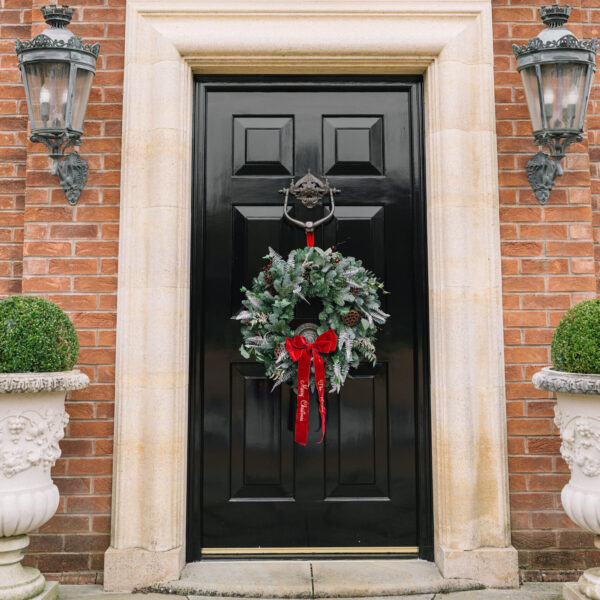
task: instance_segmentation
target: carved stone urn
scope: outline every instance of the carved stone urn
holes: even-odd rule
[[[561,455],[568,464],[571,474],[571,479],[561,492],[561,501],[568,516],[580,527],[595,534],[595,546],[600,549],[600,375],[583,374],[558,371],[551,368],[545,368],[533,376],[533,384],[537,389],[556,392],[555,423],[560,430],[561,440]],[[585,599],[600,600],[600,568],[593,568],[585,571],[577,583],[567,583],[563,589],[563,598],[570,600]]]
[[[68,372],[0,374],[0,600],[52,600],[58,597],[58,584],[46,582],[39,570],[21,565],[22,551],[29,543],[28,534],[46,523],[56,512],[59,500],[59,493],[51,478],[50,470],[60,456],[59,440],[63,438],[68,416],[64,407],[66,391],[86,388],[90,379],[78,370]]]

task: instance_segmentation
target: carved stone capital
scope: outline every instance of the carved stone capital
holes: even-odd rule
[[[0,374],[0,394],[66,391],[84,389],[89,385],[89,380],[88,376],[78,370],[63,372],[39,373],[16,373]]]
[[[592,374],[569,373],[555,370],[551,367],[547,367],[533,375],[532,382],[536,389],[562,393],[587,394],[595,394],[600,395],[600,375]]]

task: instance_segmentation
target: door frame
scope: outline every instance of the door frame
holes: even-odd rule
[[[104,586],[107,591],[125,591],[157,581],[177,579],[185,563],[186,481],[189,349],[190,221],[191,216],[193,80],[194,74],[266,74],[415,73],[425,75],[425,139],[427,168],[431,394],[435,562],[445,577],[472,578],[491,588],[518,586],[517,552],[510,544],[506,410],[504,375],[497,161],[495,127],[492,19],[490,0],[258,0],[251,4],[232,0],[139,0],[127,0],[120,214],[114,448],[111,543],[104,557]]]
[[[418,557],[425,560],[433,560],[433,512],[429,375],[429,327],[427,261],[427,218],[425,175],[423,81],[421,76],[384,75],[376,76],[283,76],[197,76],[194,81],[194,105],[191,252],[189,412],[188,429],[188,471],[186,535],[186,560],[190,562],[199,558],[201,524],[197,525],[198,518],[202,518],[203,454],[202,431],[203,315],[205,205],[205,144],[206,95],[209,91],[244,90],[248,87],[283,90],[300,87],[341,89],[345,85],[356,85],[351,91],[366,89],[409,89],[412,146],[411,153],[413,188],[413,223],[415,232],[411,251],[417,266],[414,271],[415,347],[416,368],[415,379],[415,422],[417,493],[417,523]],[[326,555],[330,558],[364,558],[369,552],[357,553],[355,548],[346,553],[334,550]],[[298,555],[291,551],[286,555],[293,557]]]

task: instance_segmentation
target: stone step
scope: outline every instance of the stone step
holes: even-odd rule
[[[369,598],[369,600],[445,600],[452,600],[452,598],[446,595],[442,596],[433,594],[416,595],[410,594],[409,595],[395,596],[382,596]],[[190,596],[171,596],[171,598],[182,600],[214,600],[215,598],[219,598],[219,600],[246,600],[240,597]],[[364,596],[360,598],[346,598],[343,600],[364,600]],[[281,598],[267,598],[261,600],[286,600]],[[325,598],[319,600],[337,600],[337,598]],[[137,600],[137,597],[132,597],[132,600]],[[145,598],[140,599],[145,600]]]
[[[425,596],[434,594],[483,589],[482,585],[475,581],[464,579],[444,579],[434,563],[421,560],[289,560],[237,561],[215,560],[187,564],[179,581],[164,583],[156,583],[139,591],[178,594],[185,596],[209,596],[243,598],[280,599],[371,598],[395,596]]]
[[[565,584],[559,583],[525,583],[520,589],[510,590],[498,590],[490,589],[456,592],[449,594],[433,594],[373,597],[369,600],[526,600],[563,600],[563,590]],[[166,596],[158,593],[143,594],[117,593],[103,593],[101,585],[61,585],[59,595],[61,600],[215,600],[215,596],[177,595]],[[221,596],[218,600],[240,600],[240,597],[225,597]],[[345,598],[344,600],[363,600],[359,599]],[[575,584],[566,584],[566,587],[571,587]]]

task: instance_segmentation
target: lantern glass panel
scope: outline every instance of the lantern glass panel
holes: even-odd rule
[[[93,79],[94,73],[86,69],[78,68],[76,75],[75,87],[73,103],[72,122],[72,128],[79,131],[83,131],[83,124]]]
[[[531,66],[522,70],[521,74],[524,86],[525,94],[534,131],[541,130],[543,126],[540,104],[540,98],[538,80],[535,67]]]
[[[588,65],[579,63],[549,63],[541,65],[543,100],[549,130],[560,130],[564,129],[579,130],[585,97],[585,88]]]
[[[67,109],[70,67],[70,63],[45,61],[43,62],[33,62],[25,64],[25,74],[28,86],[32,130],[45,129],[64,129]]]

